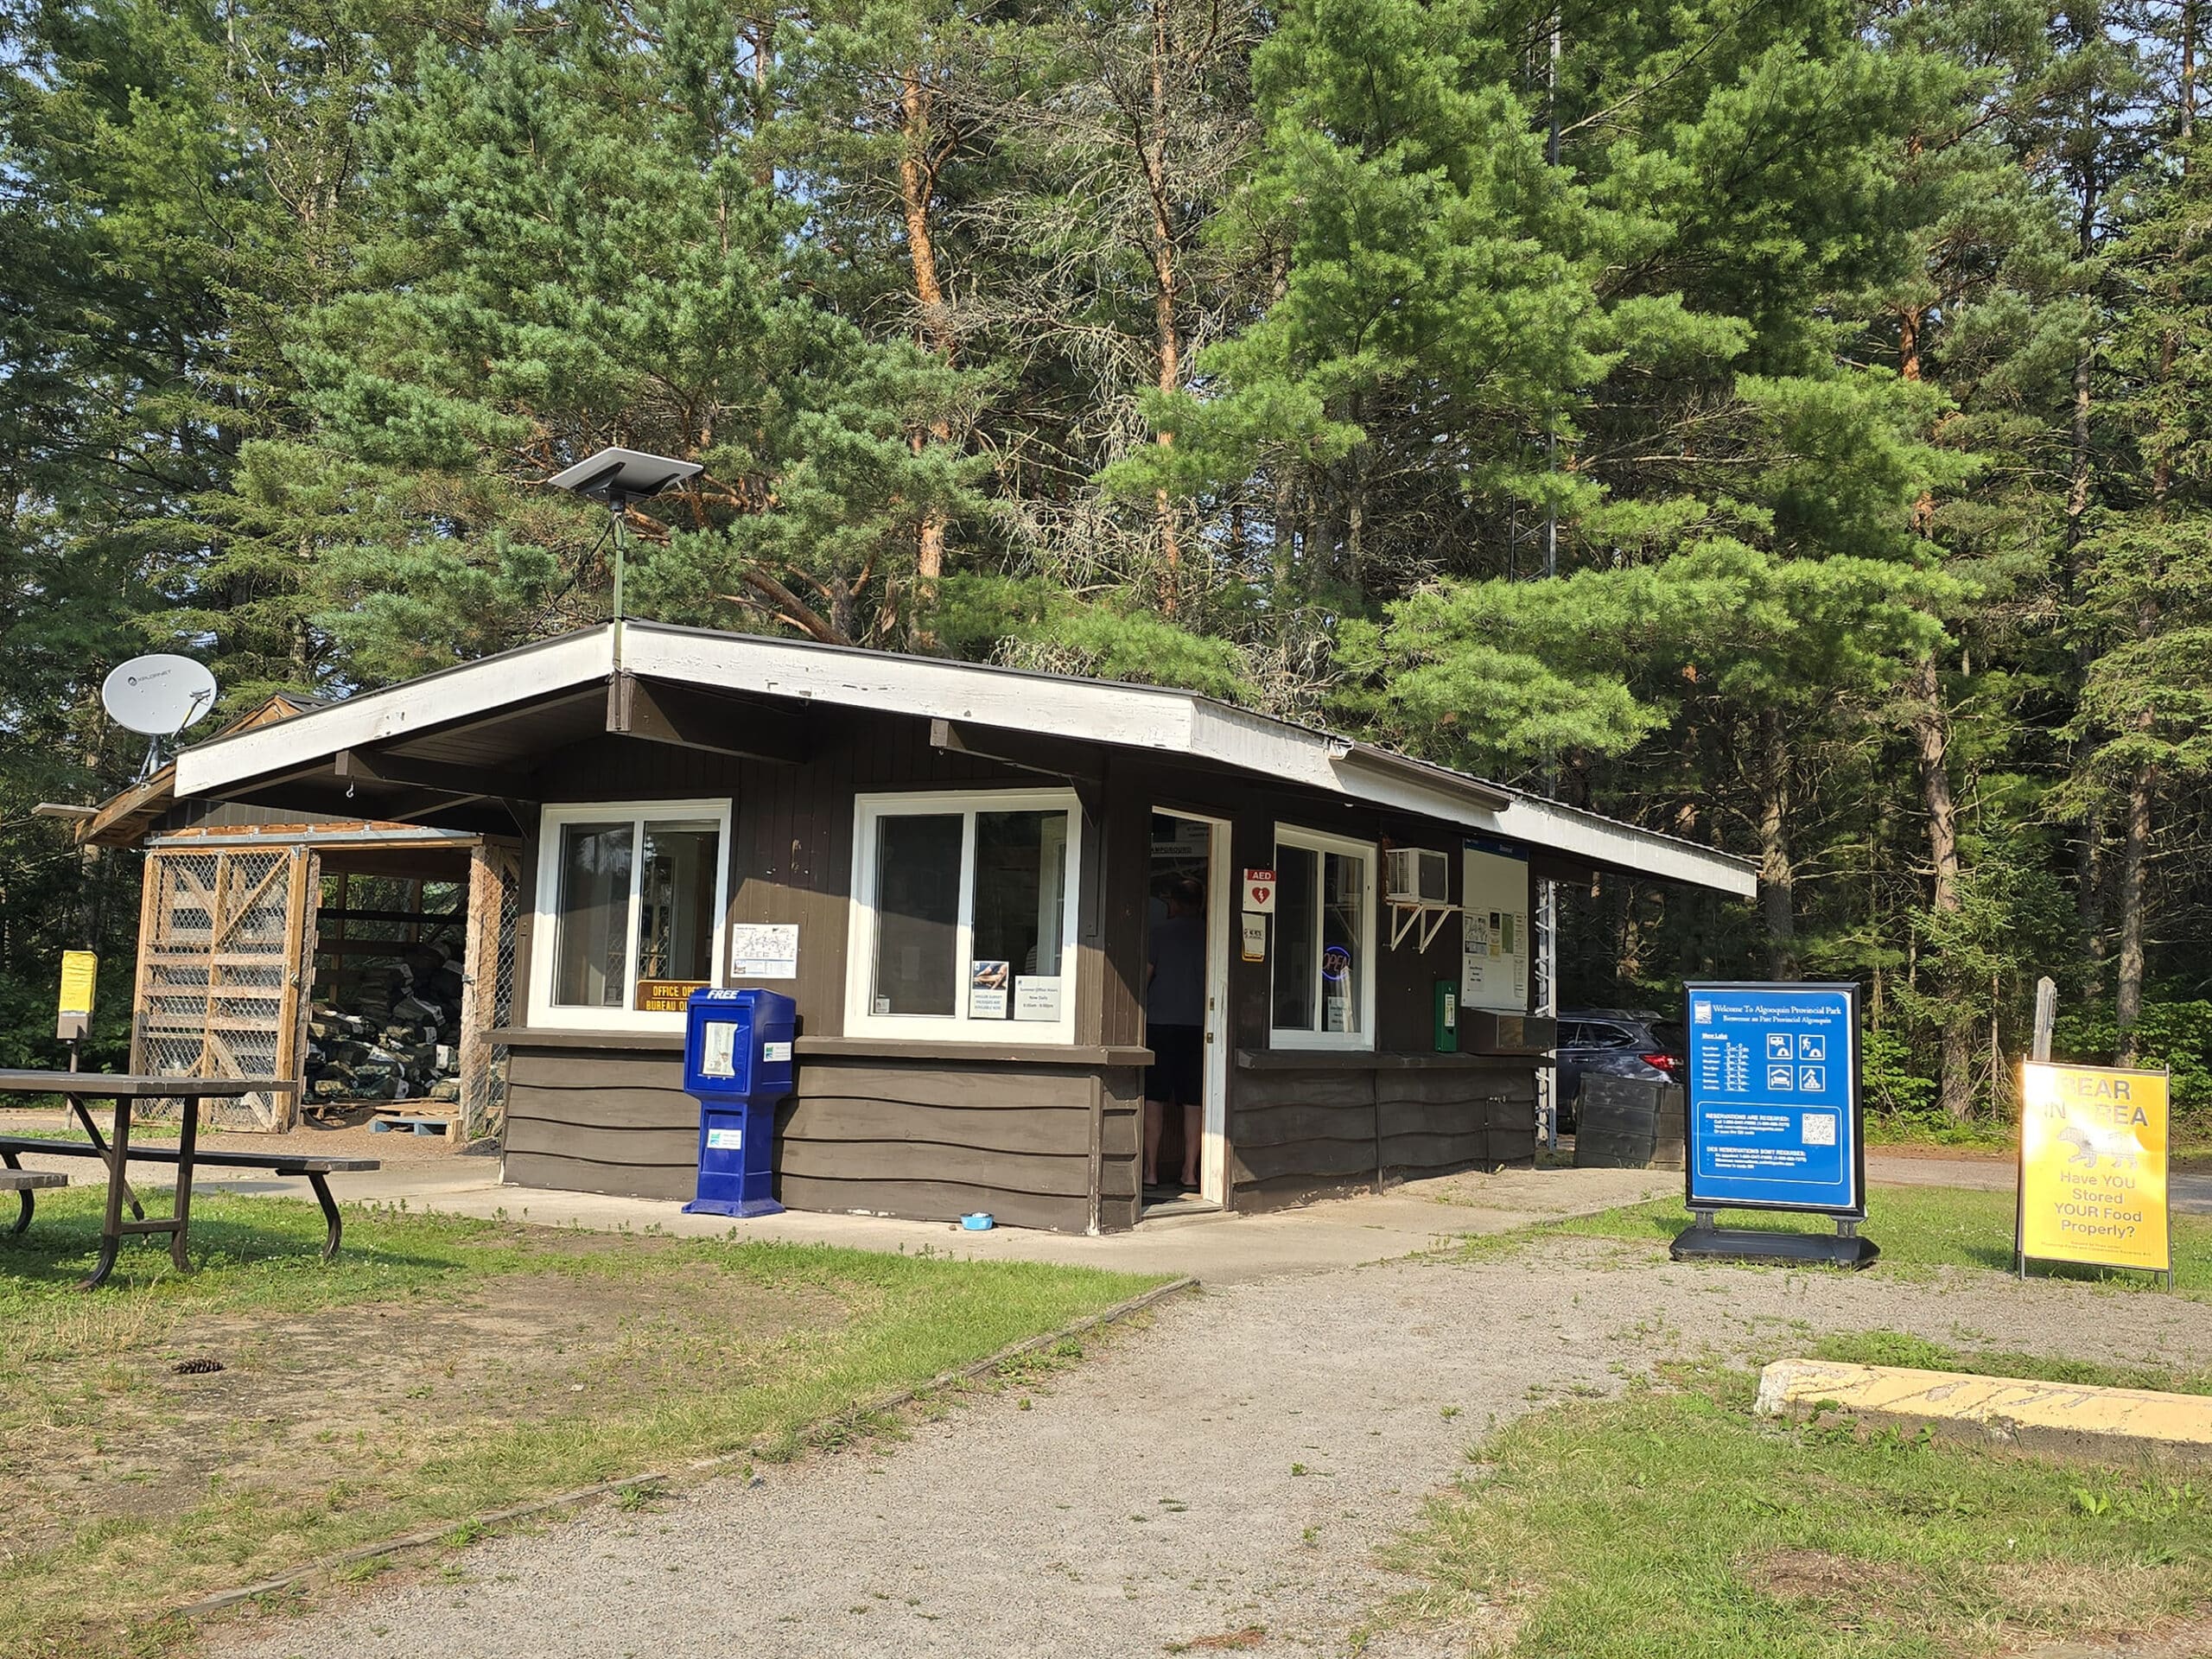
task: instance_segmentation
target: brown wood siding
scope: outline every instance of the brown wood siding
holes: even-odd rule
[[[1141,1209],[1140,1177],[1143,1072],[1140,1068],[1109,1068],[1101,1072],[1101,1170],[1098,1223],[1102,1232],[1124,1231],[1136,1224]]]
[[[1230,1122],[1230,1171],[1235,1208],[1256,1209],[1363,1187],[1534,1160],[1535,1073],[1532,1066],[1360,1065],[1332,1055],[1328,1065],[1305,1069],[1287,1057],[1264,1069],[1238,1068],[1234,1073]]]
[[[503,1170],[505,1180],[521,1185],[658,1199],[690,1199],[696,1192],[698,1113],[696,1103],[682,1091],[680,1060],[666,1053],[531,1048],[519,1044],[511,1050]]]
[[[1082,1232],[1090,1225],[1093,1072],[1088,1068],[823,1057],[801,1062],[797,1092],[778,1115],[778,1198],[789,1207],[948,1220],[973,1210],[987,1210],[1011,1224]],[[507,1179],[524,1184],[658,1198],[689,1198],[695,1190],[698,1108],[680,1088],[680,1061],[671,1053],[531,1047],[522,1042],[512,1051],[505,1144]],[[1114,1068],[1102,1133],[1114,1157],[1103,1226],[1134,1225],[1135,1069]]]
[[[782,1116],[779,1135],[779,1189],[787,1205],[944,1220],[980,1209],[1015,1224],[1081,1232],[1090,1226],[1092,1073],[1088,1068],[810,1058],[799,1068],[798,1093]]]

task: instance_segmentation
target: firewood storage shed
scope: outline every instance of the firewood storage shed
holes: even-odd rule
[[[760,985],[798,1001],[798,1085],[779,1115],[778,1195],[791,1208],[947,1218],[980,1209],[1008,1224],[1079,1231],[1124,1230],[1160,1207],[1260,1208],[1412,1176],[1532,1160],[1537,1077],[1551,1033],[1533,1014],[1530,937],[1536,882],[1617,872],[1747,899],[1755,880],[1746,861],[1334,735],[1183,692],[633,621],[571,634],[194,746],[176,763],[180,805],[308,820],[346,810],[474,836],[519,836],[513,1009],[490,1034],[510,1052],[503,1147],[505,1179],[527,1185],[679,1199],[693,1191],[697,1110],[680,1090],[683,1001],[699,984]],[[1160,1172],[1182,1164],[1186,1122],[1198,1192],[1173,1199],[1145,1190],[1147,1071],[1160,1096]],[[1156,1014],[1171,946],[1189,1013]]]
[[[144,852],[129,1069],[149,1075],[301,1077],[302,1091],[212,1103],[202,1115],[212,1128],[279,1132],[296,1127],[301,1112],[367,1106],[411,1111],[459,1141],[493,1132],[500,1113],[506,1057],[489,1034],[506,1017],[519,892],[519,840],[353,814],[298,814],[221,802],[179,802],[173,764],[99,806],[75,830],[80,845],[139,848]],[[226,728],[226,733],[264,728],[317,705],[280,696]]]

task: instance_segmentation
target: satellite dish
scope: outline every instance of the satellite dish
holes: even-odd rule
[[[213,708],[218,689],[210,671],[196,660],[176,654],[157,653],[138,657],[119,664],[107,677],[102,687],[102,703],[111,716],[129,730],[157,738],[174,734],[195,723]]]

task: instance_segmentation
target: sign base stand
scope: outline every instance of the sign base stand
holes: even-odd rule
[[[735,1200],[698,1198],[682,1206],[682,1214],[707,1214],[739,1218],[755,1218],[785,1213],[785,1206],[770,1198],[743,1198]]]
[[[1879,1257],[1878,1245],[1857,1233],[1858,1222],[1838,1219],[1835,1235],[1718,1227],[1712,1211],[1698,1211],[1690,1227],[1677,1236],[1670,1247],[1670,1258],[1676,1261],[1723,1261],[1818,1264],[1856,1271],[1872,1266]]]

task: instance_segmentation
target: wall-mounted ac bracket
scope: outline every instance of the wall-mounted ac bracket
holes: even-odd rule
[[[1419,925],[1419,952],[1425,953],[1447,919],[1462,912],[1460,905],[1393,899],[1388,902],[1392,913],[1391,950],[1395,950]]]

